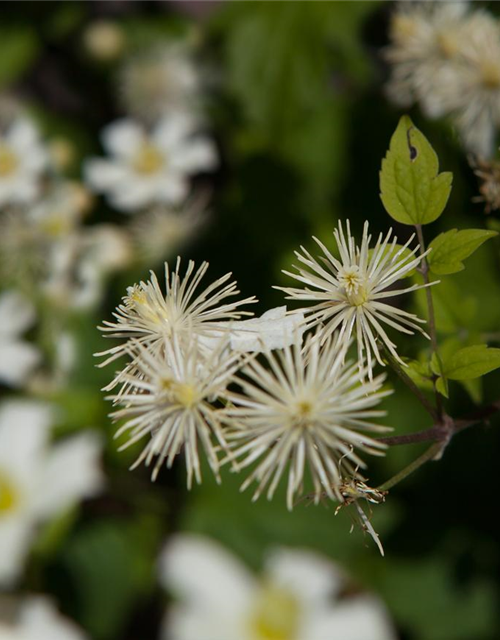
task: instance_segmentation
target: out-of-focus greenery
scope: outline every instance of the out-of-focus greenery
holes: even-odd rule
[[[85,31],[95,20],[106,19],[122,28],[129,52],[181,33],[199,42],[199,59],[213,77],[209,113],[223,162],[212,183],[211,222],[186,253],[186,257],[209,260],[213,277],[232,270],[244,295],[257,294],[260,312],[282,303],[282,294],[270,288],[285,281],[280,269],[289,265],[299,244],[309,246],[311,234],[328,240],[337,220],[349,218],[357,233],[366,218],[375,233],[393,224],[380,202],[378,176],[382,158],[401,114],[389,105],[382,92],[386,71],[381,54],[391,5],[380,2],[268,2],[177,3],[159,2],[2,2],[0,34],[0,87],[28,104],[46,137],[66,137],[73,143],[77,154],[70,173],[79,177],[82,158],[99,151],[99,130],[120,114],[115,61],[95,61],[83,45]],[[155,563],[161,546],[172,531],[187,530],[210,535],[226,544],[256,569],[270,545],[287,545],[317,549],[345,566],[355,581],[383,596],[404,640],[495,640],[500,637],[499,602],[500,548],[496,515],[500,435],[498,418],[458,435],[440,462],[431,462],[392,491],[386,504],[376,507],[372,522],[384,541],[386,557],[380,558],[370,538],[350,529],[348,512],[334,517],[334,506],[300,504],[289,514],[282,495],[253,504],[248,493],[239,494],[240,478],[226,471],[219,486],[206,469],[203,485],[187,493],[182,461],[151,485],[147,469],[126,470],[139,449],[119,454],[100,389],[112,373],[96,369],[92,354],[109,346],[94,327],[109,316],[127,286],[147,272],[117,277],[98,314],[74,318],[79,337],[77,369],[66,390],[53,399],[64,409],[59,427],[63,433],[91,425],[107,434],[105,466],[109,486],[105,495],[69,513],[43,531],[33,553],[22,588],[50,593],[95,640],[155,639],[167,601],[158,584]],[[465,270],[445,277],[434,293],[440,335],[458,334],[461,347],[486,334],[498,344],[500,313],[499,245],[493,241],[469,259]],[[451,228],[485,227],[482,206],[471,203],[477,184],[454,134],[446,124],[428,123],[417,110],[411,116],[439,154],[441,169],[455,174],[450,201],[441,219],[426,229],[428,240]],[[409,393],[396,382],[396,392],[387,400],[388,422],[400,434],[426,427],[427,417]],[[500,375],[494,372],[480,386],[451,383],[449,407],[458,416],[474,410],[473,399],[486,402],[497,399]],[[391,449],[387,458],[371,466],[370,477],[377,485],[412,460],[419,445]],[[99,200],[91,220],[119,220],[119,216]],[[427,347],[423,339],[400,339],[413,357]],[[425,313],[424,293],[418,292],[417,311]],[[394,224],[402,240],[410,236],[407,228]]]

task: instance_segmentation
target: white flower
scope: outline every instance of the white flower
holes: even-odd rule
[[[453,106],[453,117],[467,150],[482,157],[490,157],[496,148],[496,138],[497,130],[500,125],[500,26],[495,17],[482,12],[478,12],[470,18],[470,28],[461,46],[461,54],[463,62],[450,91],[449,101]]]
[[[7,622],[0,621],[0,640],[85,640],[86,635],[71,622],[60,615],[50,600],[44,597],[31,597],[24,599],[17,614],[11,621]]]
[[[126,295],[114,314],[118,322],[104,321],[101,330],[111,337],[125,338],[126,342],[96,355],[109,357],[101,366],[105,365],[124,354],[128,349],[127,340],[136,339],[147,348],[155,352],[174,331],[180,339],[184,333],[206,336],[220,335],[220,322],[240,318],[251,313],[237,310],[240,306],[257,301],[253,297],[221,304],[227,298],[238,294],[236,282],[227,283],[231,276],[230,272],[200,291],[196,291],[209,266],[206,261],[195,271],[195,262],[189,261],[185,274],[181,278],[180,271],[181,261],[178,257],[174,271],[165,263],[166,294],[162,292],[155,274],[151,271],[151,279],[128,288]]]
[[[381,455],[386,446],[360,432],[380,432],[388,429],[370,422],[372,418],[386,415],[383,411],[372,409],[390,391],[381,391],[383,375],[367,383],[360,382],[357,367],[344,364],[345,350],[329,339],[321,349],[317,333],[313,338],[309,337],[303,350],[297,345],[267,354],[269,370],[254,358],[242,371],[245,377],[236,379],[244,394],[227,393],[234,406],[227,409],[228,427],[227,439],[231,448],[230,460],[244,459],[236,464],[241,470],[258,460],[258,464],[243,484],[242,490],[255,481],[259,483],[252,499],[256,500],[268,485],[267,498],[271,499],[284,472],[288,467],[287,507],[292,510],[295,494],[303,494],[306,466],[312,479],[315,503],[325,494],[332,499],[342,501],[343,471],[358,478],[356,466],[366,466],[355,452],[355,448],[373,454]]]
[[[47,151],[41,144],[37,130],[31,122],[24,118],[18,117],[4,134],[0,136],[0,207],[9,204],[21,204],[33,201],[39,193],[41,175],[48,165],[49,156]]]
[[[195,119],[185,113],[175,112],[162,119],[156,126],[150,136],[136,121],[127,119],[116,122],[108,126],[103,133],[103,145],[112,156],[110,160],[100,159],[92,159],[87,161],[85,169],[86,179],[92,189],[107,194],[111,204],[124,212],[131,213],[148,206],[156,204],[178,204],[187,198],[189,191],[189,177],[201,171],[211,170],[217,166],[217,156],[215,148],[211,140],[197,131],[198,124]]]
[[[121,94],[125,110],[146,121],[155,121],[170,112],[187,110],[191,113],[200,106],[201,98],[201,79],[200,74],[188,49],[181,42],[153,47],[130,59],[124,66],[120,76]]]
[[[347,220],[347,236],[344,235],[342,224],[333,232],[340,255],[340,260],[334,257],[324,244],[314,237],[324,254],[319,261],[301,246],[303,254],[296,252],[297,259],[308,268],[295,267],[298,273],[283,272],[307,286],[303,288],[292,288],[274,287],[284,291],[289,299],[309,301],[316,304],[304,310],[310,327],[321,324],[323,342],[340,327],[339,340],[348,340],[352,334],[357,340],[359,364],[366,358],[369,377],[374,364],[373,357],[384,366],[377,341],[379,340],[402,365],[406,366],[397,353],[396,349],[383,326],[385,324],[403,333],[412,334],[417,330],[426,335],[417,323],[426,322],[414,315],[386,303],[386,299],[422,288],[427,285],[416,285],[393,289],[392,285],[415,269],[423,257],[418,255],[419,246],[409,250],[413,235],[403,247],[397,246],[397,237],[391,240],[392,228],[384,238],[380,233],[374,249],[370,249],[371,238],[368,234],[368,221],[364,226],[361,247],[356,246]]]
[[[117,432],[116,438],[130,431],[129,439],[121,449],[125,448],[147,436],[151,436],[133,468],[144,461],[148,465],[157,457],[151,477],[154,481],[163,463],[171,467],[177,455],[184,450],[187,472],[187,485],[191,487],[193,474],[197,482],[202,482],[198,448],[201,444],[213,472],[218,475],[219,464],[216,453],[217,445],[227,449],[218,411],[212,404],[226,389],[240,363],[238,354],[227,353],[227,342],[223,336],[218,345],[207,357],[200,349],[196,335],[192,334],[181,343],[175,333],[170,338],[164,340],[164,350],[154,355],[139,344],[135,345],[134,374],[124,373],[121,378],[125,388],[117,395],[110,398],[124,407],[111,415],[116,419],[125,418],[126,422]]]
[[[386,53],[386,57],[393,65],[391,78],[387,88],[390,98],[399,105],[409,106],[415,101],[420,101],[423,109],[430,117],[439,117],[449,112],[451,106],[447,91],[454,86],[456,75],[456,66],[460,64],[459,55],[467,26],[468,2],[435,2],[428,0],[422,2],[399,2],[391,20],[390,35],[392,42]]]
[[[77,501],[94,495],[101,489],[103,479],[97,461],[100,450],[98,439],[90,432],[77,435],[51,446],[49,440],[53,416],[50,407],[39,403],[19,400],[7,402],[0,406],[0,550],[0,584],[8,584],[14,581],[19,575],[39,524],[57,515]]]
[[[160,559],[160,577],[165,587],[179,598],[180,602],[172,605],[166,616],[162,638],[173,640],[395,640],[396,636],[383,604],[376,596],[368,594],[341,596],[348,583],[342,571],[326,558],[306,550],[278,548],[267,556],[262,573],[259,577],[255,576],[235,557],[215,542],[194,535],[178,535],[168,542]]]
[[[16,290],[9,290],[0,294],[0,382],[13,386],[20,386],[25,383],[30,375],[41,361],[41,355],[38,349],[33,345],[20,339],[20,336],[34,324],[36,319],[35,310],[31,302]]]

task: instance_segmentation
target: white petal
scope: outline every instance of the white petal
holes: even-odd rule
[[[272,350],[285,347],[294,344],[301,344],[304,330],[304,315],[300,312],[286,315],[286,306],[269,310],[259,318],[235,322],[230,325],[230,340],[231,348],[237,351],[248,352],[261,352],[266,349]]]
[[[103,475],[98,463],[101,450],[100,440],[95,433],[87,432],[72,437],[57,445],[49,453],[39,481],[39,489],[35,498],[34,511],[41,517],[48,517],[63,510],[76,501],[95,495],[103,486]]]
[[[124,119],[115,122],[107,126],[102,132],[102,143],[108,152],[122,159],[128,159],[136,153],[145,140],[144,132],[141,126],[137,123],[130,119]]]
[[[254,640],[253,636],[249,637],[249,631],[246,618],[240,615],[236,615],[228,607],[223,611],[216,609],[178,606],[174,605],[170,607],[164,622],[161,636],[162,640]]]
[[[39,402],[24,400],[11,400],[3,403],[0,407],[0,465],[5,472],[12,475],[15,480],[22,483],[29,482],[38,472],[40,461],[44,454],[53,420],[53,412],[50,406]]]
[[[11,586],[21,574],[24,566],[25,559],[28,553],[33,537],[33,522],[23,514],[14,514],[0,518],[0,586],[4,587]]]
[[[110,161],[95,158],[87,160],[84,165],[84,174],[85,182],[93,189],[99,192],[105,192],[111,189],[118,189],[123,185],[127,185],[130,174],[126,166]]]
[[[160,558],[160,579],[164,586],[195,607],[199,606],[208,611],[212,610],[214,616],[226,617],[228,611],[232,615],[243,615],[250,603],[256,587],[253,577],[243,564],[218,544],[199,536],[186,534],[173,537],[167,544]]]
[[[67,619],[63,618],[48,599],[39,597],[37,598],[30,598],[24,605],[21,611],[19,625],[21,629],[23,640],[85,640],[86,635]]]
[[[18,336],[33,325],[36,318],[34,305],[24,296],[15,290],[4,291],[0,296],[0,335]]]
[[[35,125],[29,120],[25,118],[19,118],[11,126],[6,136],[6,140],[19,153],[30,152],[33,146],[38,146],[39,135]]]
[[[292,591],[297,598],[302,602],[305,609],[321,606],[321,602],[327,602],[339,592],[342,582],[342,573],[333,563],[329,562],[323,557],[309,551],[289,550],[281,547],[270,554],[265,564],[265,571],[273,585]]]
[[[172,112],[163,118],[157,126],[153,134],[153,140],[159,147],[168,152],[172,149],[172,147],[177,145],[188,136],[192,134],[195,129],[196,122],[191,115],[184,112]]]
[[[218,158],[215,145],[207,138],[198,137],[190,140],[186,140],[183,144],[179,144],[177,148],[172,151],[171,166],[175,169],[190,174],[206,170],[214,169],[218,163]]]
[[[327,638],[340,638],[344,640],[397,640],[394,629],[390,622],[385,609],[379,600],[372,596],[359,596],[331,606],[330,611],[317,612],[311,611],[310,622],[304,630],[304,635],[298,640],[323,640]]]
[[[169,204],[178,204],[184,200],[187,196],[189,191],[189,182],[180,175],[170,174],[171,175],[164,176],[157,186],[156,195],[157,201]]]
[[[3,341],[0,344],[0,382],[15,387],[21,386],[27,379],[41,360],[41,355],[38,349],[34,346],[28,343],[20,342],[12,342],[8,343]]]

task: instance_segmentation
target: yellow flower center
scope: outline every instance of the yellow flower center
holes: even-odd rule
[[[368,297],[365,285],[365,281],[357,265],[353,265],[353,266],[341,269],[338,274],[338,280],[345,293],[347,299],[350,304],[356,306],[361,306],[367,301]]]
[[[186,383],[180,383],[173,386],[173,391],[174,397],[176,402],[182,406],[187,409],[191,408],[198,402],[199,396],[198,392],[194,385]]]
[[[291,593],[279,588],[271,586],[267,586],[261,592],[255,606],[250,622],[251,636],[252,640],[296,640],[298,632],[299,620],[299,610],[297,600]]]
[[[161,152],[154,146],[150,144],[144,144],[135,157],[133,163],[134,168],[139,174],[146,175],[151,175],[159,172],[159,170],[165,165],[165,158]]]
[[[12,152],[10,148],[4,145],[0,144],[0,177],[5,177],[13,174],[16,170],[18,166],[19,162],[17,156]]]
[[[493,62],[483,62],[481,66],[481,77],[483,84],[486,88],[493,89],[498,89],[500,86],[500,64]]]
[[[162,326],[163,330],[167,330],[167,334],[170,332],[169,325],[169,320],[164,309],[162,309],[160,314],[159,310],[152,305],[149,297],[145,291],[141,289],[137,284],[132,287],[129,287],[127,291],[128,294],[125,299],[125,305],[130,309],[136,312],[139,317],[148,323]]]
[[[459,44],[457,38],[453,34],[449,33],[442,32],[437,35],[437,44],[439,49],[441,53],[445,58],[450,59],[456,56],[458,52],[459,48]]]
[[[55,238],[63,236],[70,231],[70,222],[68,218],[63,214],[55,213],[42,222],[41,226],[41,230],[47,234],[47,235]]]
[[[413,37],[416,32],[416,25],[415,21],[411,18],[407,16],[401,15],[396,14],[393,18],[391,24],[391,34],[394,39],[400,42],[406,42],[407,39]]]
[[[0,518],[5,515],[14,510],[19,501],[19,496],[16,488],[8,476],[0,468]]]

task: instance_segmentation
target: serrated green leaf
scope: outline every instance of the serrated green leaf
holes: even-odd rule
[[[444,371],[447,378],[454,380],[467,380],[477,378],[500,367],[500,348],[491,348],[486,345],[475,345],[460,349],[443,362]]]
[[[434,239],[429,245],[432,250],[427,258],[431,271],[438,275],[445,275],[454,273],[464,269],[463,260],[467,258],[475,252],[485,241],[494,236],[498,235],[496,231],[491,231],[479,229],[469,229],[463,230],[451,229],[451,230],[441,234]]]
[[[380,176],[381,199],[389,215],[397,221],[407,225],[427,224],[436,220],[444,210],[451,191],[452,175],[449,171],[438,174],[439,166],[438,158],[432,147],[425,137],[413,124],[408,116],[403,115],[391,140],[389,149],[383,161]]]

